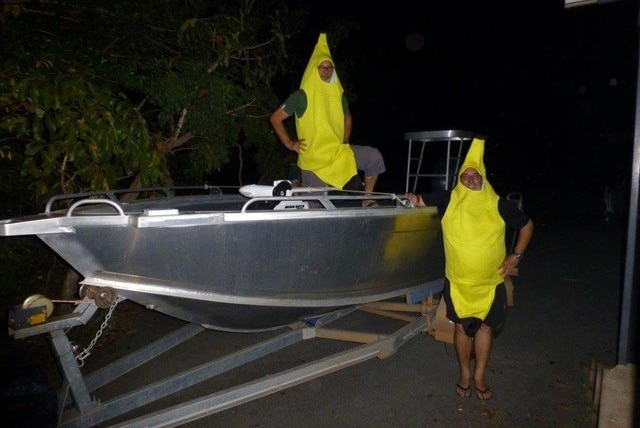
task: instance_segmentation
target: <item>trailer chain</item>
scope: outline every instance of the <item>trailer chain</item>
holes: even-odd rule
[[[90,355],[90,351],[95,345],[105,329],[111,317],[114,310],[120,301],[124,300],[123,298],[117,297],[114,303],[110,306],[105,318],[95,336],[91,341],[89,345],[79,354],[76,357],[79,363],[79,367],[83,367],[85,359]]]

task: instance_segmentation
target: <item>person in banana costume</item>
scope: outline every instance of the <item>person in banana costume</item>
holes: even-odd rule
[[[339,189],[363,191],[367,193],[373,192],[379,175],[385,171],[384,160],[379,150],[370,146],[349,145],[353,123],[353,119],[327,43],[326,33],[321,33],[302,78],[300,89],[289,95],[283,104],[272,113],[270,120],[276,134],[283,145],[298,154],[297,164],[301,171],[302,185],[312,187],[330,186]],[[291,116],[295,116],[297,138],[291,138],[284,124],[285,120]],[[358,175],[358,170],[364,171],[364,186]],[[365,205],[370,205],[374,201],[368,200]]]
[[[458,180],[453,190],[420,195],[406,194],[414,206],[437,205],[441,214],[445,254],[445,285],[443,297],[447,306],[447,318],[455,323],[454,342],[460,370],[455,392],[462,397],[469,397],[473,385],[478,398],[485,401],[493,396],[493,391],[486,385],[485,374],[494,338],[504,325],[507,309],[507,296],[503,277],[513,272],[520,262],[533,234],[534,226],[532,221],[521,209],[518,202],[500,198],[489,183],[483,160],[485,140],[476,138],[472,142],[458,175]],[[512,252],[507,254],[505,240],[506,228],[518,230],[518,238]],[[475,356],[475,366],[473,372],[470,364]]]

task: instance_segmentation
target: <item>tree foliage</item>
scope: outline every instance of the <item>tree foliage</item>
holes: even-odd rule
[[[77,192],[94,188],[110,188],[118,179],[117,173],[137,174],[143,182],[157,182],[163,171],[164,164],[160,153],[151,149],[146,123],[137,109],[122,95],[114,95],[71,72],[55,74],[23,73],[18,81],[11,76],[5,80],[0,101],[5,113],[0,120],[0,125],[11,137],[11,143],[3,150],[6,156],[19,162],[22,166],[22,174],[30,179],[31,192],[44,197],[52,192],[60,193]]]
[[[0,82],[0,179],[6,183],[28,183],[35,195],[46,197],[54,193],[139,185],[171,184],[174,180],[189,183],[205,180],[237,156],[257,167],[265,180],[278,178],[291,160],[273,135],[267,117],[279,101],[272,88],[273,77],[288,72],[286,42],[305,20],[305,10],[291,10],[285,0],[233,0],[210,2],[203,0],[112,0],[86,0],[78,2],[33,2],[4,3],[1,20],[0,65],[3,71]]]

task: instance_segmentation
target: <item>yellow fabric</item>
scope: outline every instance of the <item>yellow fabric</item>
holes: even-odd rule
[[[460,318],[475,317],[484,321],[493,302],[496,286],[503,281],[498,269],[506,254],[505,237],[505,223],[498,211],[498,203],[499,197],[488,182],[485,167],[483,162],[484,140],[474,139],[467,155],[459,171],[458,181],[452,192],[450,201],[442,220],[446,261],[445,273],[451,284],[451,298],[457,314]],[[469,167],[475,168],[483,178],[483,188],[478,191],[471,190],[460,183],[460,175]]]
[[[330,61],[334,65],[328,46],[325,33],[321,33],[304,73],[300,87],[307,95],[307,108],[301,118],[296,116],[296,128],[299,139],[304,139],[307,148],[299,154],[298,164],[301,169],[313,171],[321,180],[331,186],[341,189],[357,172],[355,156],[349,144],[344,144],[344,114],[342,104],[343,89],[339,80],[335,68],[331,81],[327,83],[320,78],[318,67],[323,61]]]

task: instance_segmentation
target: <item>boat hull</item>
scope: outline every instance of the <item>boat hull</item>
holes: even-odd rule
[[[410,208],[400,205],[370,209],[357,207],[333,209],[273,210],[237,210],[214,207],[222,197],[208,195],[160,202],[142,201],[115,211],[107,207],[44,214],[27,219],[17,219],[0,222],[0,236],[35,234],[84,277],[82,284],[114,288],[120,296],[171,316],[211,328],[233,331],[252,331],[276,328],[307,317],[322,315],[341,307],[376,301],[406,294],[431,285],[444,275],[444,262],[440,221],[434,207]],[[243,204],[247,199],[224,196],[225,204]]]

